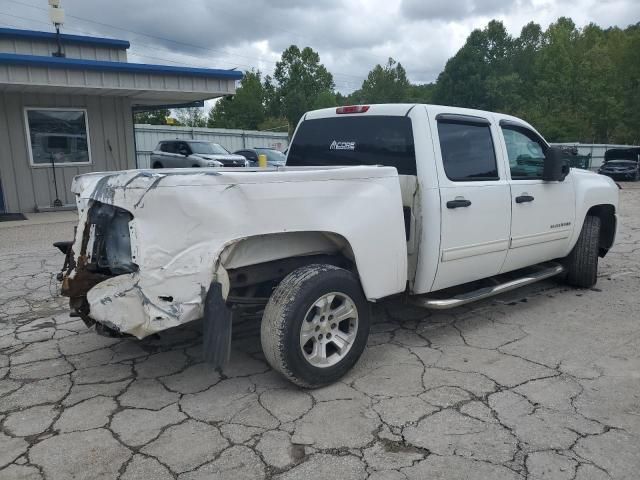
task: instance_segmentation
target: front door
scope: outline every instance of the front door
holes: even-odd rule
[[[439,145],[435,145],[441,206],[441,237],[438,267],[432,291],[494,275],[498,273],[505,259],[509,243],[510,221],[510,192],[501,150],[495,148],[498,131],[490,115],[485,118],[447,113],[442,111],[431,119],[432,129],[436,131]]]
[[[503,120],[501,127],[504,139],[504,148],[509,161],[512,215],[510,248],[502,271],[506,272],[534,264],[565,256],[569,247],[569,241],[574,228],[575,214],[575,200],[572,179],[570,174],[561,182],[547,182],[542,180],[543,162],[548,146],[537,133],[524,126]]]

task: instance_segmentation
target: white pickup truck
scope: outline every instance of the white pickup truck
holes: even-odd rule
[[[222,366],[228,357],[232,320],[236,312],[251,311],[262,315],[261,342],[268,362],[294,383],[311,388],[333,382],[353,366],[365,348],[370,322],[370,303],[399,294],[424,308],[447,309],[556,275],[575,287],[586,288],[596,284],[598,259],[609,251],[616,235],[618,188],[610,178],[569,167],[559,150],[551,147],[533,127],[520,119],[501,114],[442,106],[397,104],[341,107],[308,112],[300,121],[289,148],[286,167],[262,169],[211,169],[145,170],[87,174],[76,177],[73,184],[80,217],[76,237],[69,251],[63,273],[63,294],[69,296],[72,310],[103,333],[142,337],[204,317],[205,356],[216,366]]]

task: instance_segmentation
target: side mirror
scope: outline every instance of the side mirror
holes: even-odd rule
[[[187,151],[188,150],[182,149],[181,149],[177,152],[180,154],[184,156],[188,156],[189,155]]]
[[[549,147],[546,153],[544,161],[542,179],[545,181],[563,181],[568,174],[570,169],[569,163],[565,156],[563,150],[557,147]]]

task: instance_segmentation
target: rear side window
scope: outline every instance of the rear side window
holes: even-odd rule
[[[451,181],[472,181],[495,180],[499,179],[493,142],[489,125],[482,124],[438,121],[438,131],[445,173]]]
[[[161,145],[160,149],[162,152],[171,153],[176,153],[175,142],[162,142]]]
[[[400,175],[416,175],[416,166],[414,142],[410,118],[395,116],[371,116],[333,117],[303,121],[297,131],[289,150],[287,158],[287,166],[338,166],[377,165],[394,166]]]

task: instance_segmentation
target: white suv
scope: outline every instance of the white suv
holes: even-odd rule
[[[169,140],[159,142],[151,156],[150,163],[153,169],[162,168],[190,168],[213,167],[245,167],[249,166],[249,162],[241,155],[232,154],[219,144],[205,141],[195,141]]]

